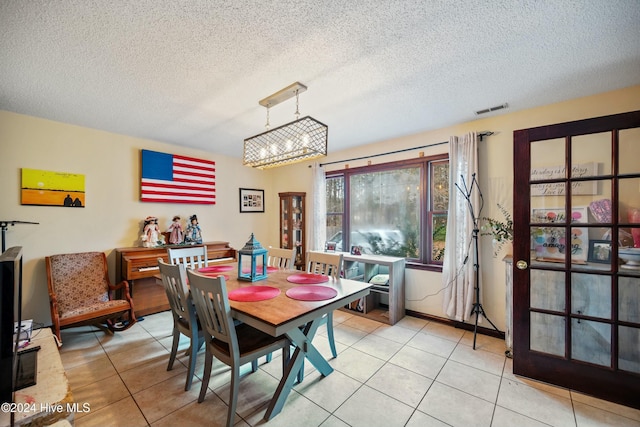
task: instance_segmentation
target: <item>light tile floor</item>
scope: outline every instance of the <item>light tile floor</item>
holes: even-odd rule
[[[294,387],[281,413],[267,423],[262,418],[282,373],[278,354],[271,363],[263,363],[255,374],[246,368],[240,384],[236,421],[237,426],[302,426],[306,427],[381,426],[387,427],[464,426],[524,427],[531,426],[640,426],[640,411],[590,397],[580,393],[516,377],[512,373],[512,361],[504,356],[504,341],[478,334],[476,350],[472,349],[473,333],[412,317],[405,317],[396,325],[390,326],[337,310],[334,316],[334,328],[339,357],[329,360],[335,371],[324,379],[306,362],[304,381]],[[203,403],[197,404],[205,356],[200,354],[191,391],[184,392],[187,358],[182,350],[172,371],[166,370],[171,342],[172,317],[169,311],[148,316],[127,331],[111,335],[95,327],[64,329],[61,355],[72,389],[75,402],[90,404],[90,411],[75,414],[75,426],[217,426],[225,424],[229,391],[230,372],[222,363],[214,364],[209,390]],[[313,342],[325,356],[331,356],[323,326]],[[188,348],[188,340],[181,339],[181,349]]]

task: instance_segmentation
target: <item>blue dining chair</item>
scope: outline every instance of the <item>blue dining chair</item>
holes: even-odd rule
[[[295,257],[295,249],[291,249],[275,248],[270,246],[268,249],[268,266],[276,267],[278,268],[290,270],[294,269]]]
[[[186,267],[182,264],[169,264],[164,262],[162,258],[158,258],[158,264],[163,284],[172,313],[173,317],[173,329],[172,333],[173,339],[169,362],[167,368],[168,371],[172,369],[176,356],[181,335],[187,336],[190,340],[190,345],[188,350],[189,358],[189,363],[185,388],[185,392],[190,389],[195,370],[197,353],[204,343],[203,333],[198,324],[196,313],[187,285]]]
[[[240,366],[252,362],[252,373],[257,370],[256,359],[278,350],[282,348],[282,368],[284,373],[290,358],[290,340],[284,335],[276,337],[267,334],[244,323],[236,325],[231,315],[225,280],[224,276],[212,277],[202,275],[189,269],[187,272],[191,293],[198,317],[202,326],[206,348],[205,365],[198,402],[201,403],[205,398],[211,373],[213,357],[228,365],[232,371],[228,409],[227,426],[232,427],[234,423],[240,376]]]
[[[323,252],[309,251],[306,255],[306,271],[309,273],[329,276],[333,281],[338,280],[341,276],[343,260],[343,253],[327,253]],[[326,324],[328,341],[333,358],[337,357],[337,353],[335,345],[333,325],[333,311],[322,318],[322,323]],[[304,373],[304,365],[298,374],[298,382],[302,382]]]
[[[295,261],[295,249],[275,248],[269,245],[268,252],[268,260],[267,262],[268,266],[288,270],[293,270]],[[266,357],[266,362],[271,362],[273,356],[269,353]]]
[[[207,250],[207,246],[194,246],[196,247],[176,248],[168,248],[167,251],[170,263],[173,264],[184,264],[186,268],[193,268],[195,269],[209,266],[208,265]]]

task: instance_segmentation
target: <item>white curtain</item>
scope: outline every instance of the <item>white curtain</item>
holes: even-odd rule
[[[459,138],[454,136],[449,139],[449,163],[450,167],[449,184],[449,201],[448,216],[442,279],[444,291],[443,308],[447,316],[459,321],[465,321],[469,319],[474,300],[474,287],[475,283],[473,231],[474,227],[466,197],[467,194],[475,210],[480,209],[480,192],[477,186],[472,187],[478,167],[477,143],[478,139],[476,133],[471,133]]]
[[[315,162],[312,166],[313,174],[312,214],[312,218],[310,230],[310,239],[307,239],[310,250],[323,251],[326,239],[326,180],[323,167],[319,163]]]

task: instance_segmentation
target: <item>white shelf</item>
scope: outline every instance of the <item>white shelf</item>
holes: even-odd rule
[[[393,325],[405,316],[405,293],[404,280],[405,262],[404,258],[368,254],[358,255],[353,255],[344,252],[343,257],[345,277],[351,279],[368,282],[377,274],[389,274],[388,290],[376,289],[372,288],[369,296],[365,297],[363,312],[345,308],[344,310],[350,313],[387,323]]]

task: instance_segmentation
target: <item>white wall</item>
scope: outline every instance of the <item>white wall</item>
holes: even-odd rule
[[[480,143],[479,184],[485,199],[485,208],[481,216],[502,219],[497,203],[506,206],[512,213],[513,195],[513,131],[522,129],[631,111],[640,109],[640,85],[625,89],[528,110],[519,111],[467,122],[446,128],[374,143],[353,149],[335,152],[329,144],[329,156],[319,162],[330,162],[432,144],[449,140],[452,135],[460,136],[471,131],[493,131],[494,135],[490,136]],[[487,316],[503,331],[505,326],[505,268],[502,258],[507,254],[504,250],[494,259],[490,236],[480,236],[480,267],[483,298],[482,303]],[[447,317],[442,309],[441,274],[436,272],[415,270],[407,270],[405,278],[406,284],[406,309],[441,317]],[[295,185],[295,190],[311,192],[312,173],[307,164],[275,169],[274,191],[282,191]],[[448,144],[370,159],[374,164],[416,157],[423,151],[425,156],[448,152]],[[349,167],[358,167],[367,165],[368,160],[348,161]],[[327,171],[345,168],[345,162],[326,166]],[[481,326],[491,326],[481,320]],[[290,180],[291,175],[301,179]],[[329,129],[331,142],[331,123]]]
[[[161,230],[165,231],[174,215],[180,215],[184,220],[197,213],[205,241],[227,241],[235,248],[241,248],[254,230],[259,241],[267,240],[267,232],[277,220],[270,217],[277,204],[269,205],[264,213],[239,213],[239,187],[264,189],[267,196],[272,195],[270,173],[241,166],[241,160],[201,151],[36,118],[0,110],[0,220],[38,221],[39,225],[16,225],[8,229],[6,236],[7,247],[23,246],[24,260],[24,316],[50,325],[49,305],[44,257],[51,254],[88,251],[104,251],[108,256],[111,280],[115,278],[115,248],[137,246],[143,219],[150,215],[158,216]],[[216,185],[217,201],[215,205],[145,203],[139,202],[140,152],[142,148],[168,153],[184,155],[216,161]],[[21,206],[20,201],[21,168],[28,168],[85,175],[86,207],[78,208],[35,206]]]
[[[227,240],[235,249],[242,248],[252,230],[264,246],[278,244],[279,207],[277,192],[304,191],[308,194],[307,213],[311,206],[312,172],[306,163],[262,171],[242,167],[241,160],[202,151],[45,120],[0,110],[0,220],[38,221],[40,225],[16,225],[7,231],[7,247],[23,245],[25,258],[24,282],[25,296],[24,315],[40,322],[50,323],[44,256],[58,253],[95,250],[107,252],[112,271],[115,265],[114,248],[137,245],[143,219],[149,215],[157,216],[163,229],[168,226],[174,214],[185,218],[194,213],[198,215],[205,240]],[[513,198],[513,130],[636,110],[640,110],[640,85],[630,88],[534,109],[504,114],[479,120],[473,120],[446,128],[370,144],[350,150],[335,151],[329,142],[329,155],[322,163],[448,141],[450,135],[461,135],[467,132],[489,130],[496,133],[480,144],[480,185],[486,202],[482,216],[500,217],[496,203],[511,207]],[[142,148],[214,160],[217,165],[217,205],[139,203],[139,152]],[[20,168],[27,168],[84,174],[87,194],[86,207],[82,209],[20,205]],[[494,258],[489,236],[481,239],[481,268],[483,288],[483,306],[488,316],[500,329],[504,330],[505,306],[505,272],[501,257]],[[406,276],[406,309],[442,317],[441,273],[408,269]],[[265,189],[265,213],[239,214],[238,187]],[[447,144],[435,147],[371,159],[375,164],[417,156],[420,150],[427,156],[448,151]],[[327,166],[327,170],[343,169],[344,163]],[[350,163],[351,167],[367,165],[365,160]]]

